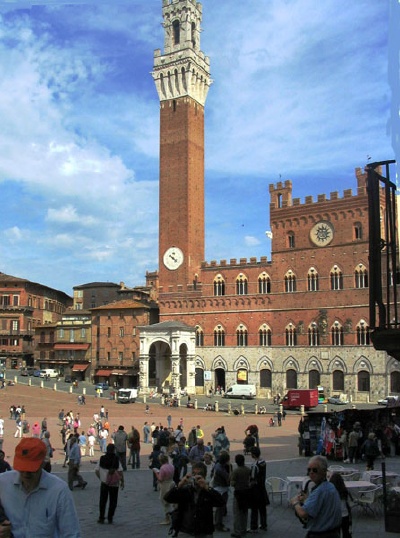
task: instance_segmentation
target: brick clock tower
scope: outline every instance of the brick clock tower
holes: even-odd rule
[[[155,50],[153,75],[160,101],[160,177],[159,200],[159,281],[161,294],[183,292],[196,281],[205,255],[204,248],[204,107],[211,80],[208,59],[200,50],[200,38],[202,14],[202,5],[194,0],[163,0],[164,53],[159,49]]]

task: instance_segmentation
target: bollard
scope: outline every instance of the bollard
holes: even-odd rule
[[[300,408],[300,413],[303,417],[305,414],[305,410],[304,405],[301,405]]]
[[[14,379],[14,383],[17,384],[18,384],[18,379],[15,375]]]
[[[324,404],[323,407],[323,412],[326,413],[328,412],[328,408],[327,404]]]
[[[231,414],[232,410],[232,405],[230,401],[228,403],[228,414]]]
[[[255,407],[255,413],[257,416],[258,412],[258,405],[256,402]]]
[[[40,387],[43,388],[44,388],[44,382],[42,381],[40,381]]]
[[[29,377],[28,382],[28,386],[31,386],[32,385],[32,381]]]
[[[279,412],[283,414],[283,405],[281,404],[279,404]]]
[[[54,391],[57,391],[57,383],[54,383],[53,388]]]
[[[244,406],[243,402],[240,407],[241,411],[241,415],[244,415],[245,413]]]
[[[73,388],[71,385],[69,388],[69,393],[73,393]]]
[[[146,395],[143,395],[143,403],[146,404],[147,400]]]
[[[181,407],[181,399],[179,395],[177,398],[177,407]]]
[[[86,395],[86,387],[83,387],[82,392],[83,395]]]
[[[194,409],[198,409],[198,402],[196,398],[194,401]]]
[[[218,412],[219,410],[219,402],[217,401],[215,401],[215,412]]]

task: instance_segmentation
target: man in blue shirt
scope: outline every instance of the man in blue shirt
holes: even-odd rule
[[[301,493],[290,500],[297,514],[301,519],[306,521],[306,527],[308,531],[307,538],[340,538],[340,531],[342,518],[341,511],[341,503],[339,495],[334,485],[327,481],[327,472],[328,464],[326,458],[322,456],[316,456],[310,459],[307,470],[308,475],[315,486],[307,498]]]
[[[0,474],[0,501],[8,521],[0,523],[0,538],[34,538],[40,536],[45,536],[49,538],[81,538],[79,522],[72,496],[66,483],[59,478],[44,471],[42,467],[46,452],[46,445],[39,438],[23,438],[16,448],[13,466],[15,470]]]
[[[81,460],[81,455],[80,448],[77,437],[73,436],[71,439],[69,454],[68,469],[68,485],[71,491],[73,490],[73,485],[75,481],[78,481],[78,487],[81,487],[83,489],[86,487],[87,483],[79,473],[79,469]]]

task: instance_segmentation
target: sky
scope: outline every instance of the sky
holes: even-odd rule
[[[0,0],[0,271],[73,294],[73,286],[97,281],[144,285],[146,272],[158,269],[159,102],[152,75],[154,49],[163,49],[162,0],[37,0],[34,4],[23,0]],[[293,183],[293,196],[302,199],[333,191],[356,190],[355,168],[377,161],[400,158],[399,71],[400,0],[203,0],[201,50],[210,57],[212,82],[205,108],[206,261],[270,255],[271,239],[264,233],[269,230],[269,184],[290,179]]]

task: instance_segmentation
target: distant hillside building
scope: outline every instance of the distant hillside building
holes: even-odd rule
[[[203,6],[194,0],[163,0],[164,52],[155,50],[153,75],[160,101],[160,152],[159,293],[160,323],[140,329],[140,386],[144,392],[152,385],[175,392],[185,386],[190,393],[205,393],[218,387],[225,389],[235,382],[256,384],[259,394],[268,397],[291,388],[312,388],[322,384],[327,394],[345,393],[355,401],[373,401],[389,392],[400,392],[400,367],[398,362],[372,347],[369,340],[368,245],[368,203],[366,191],[366,173],[356,168],[357,191],[345,190],[343,196],[336,192],[306,198],[304,203],[292,196],[292,181],[270,184],[270,227],[272,235],[272,260],[265,257],[204,262],[204,105],[211,81],[209,60],[200,49],[200,27]]]
[[[31,281],[2,273],[0,273],[0,363],[1,367],[18,369],[27,366],[34,367],[34,355],[36,346],[35,333],[36,326],[56,323],[68,307],[72,305],[72,298],[65,293]]]

